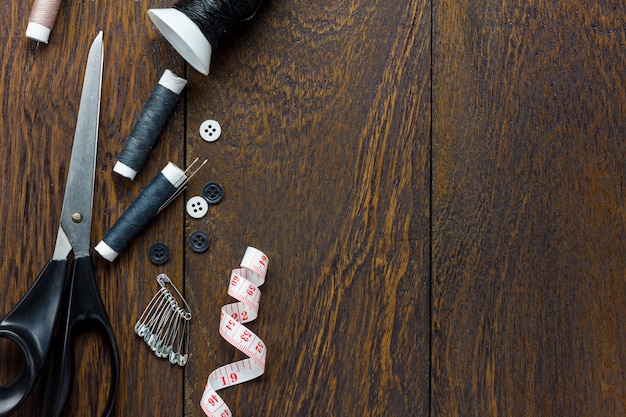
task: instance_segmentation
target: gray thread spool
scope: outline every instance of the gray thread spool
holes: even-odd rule
[[[95,250],[104,258],[111,262],[126,248],[137,234],[144,229],[166,203],[174,196],[181,186],[185,184],[187,178],[184,171],[170,161],[166,166],[151,182],[147,187],[143,189],[140,195],[109,230],[100,242],[96,245]]]
[[[169,117],[178,101],[179,97],[187,82],[186,80],[177,76],[171,70],[165,70],[144,107],[133,127],[131,133],[127,139],[115,165],[113,171],[127,178],[133,180],[138,172],[143,166],[147,160],[150,152],[156,143]]]

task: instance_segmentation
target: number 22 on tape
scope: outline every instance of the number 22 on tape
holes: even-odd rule
[[[264,283],[269,260],[265,254],[257,249],[248,246],[239,268],[231,272],[228,290],[229,295],[239,301],[222,307],[219,328],[220,335],[232,345],[245,354],[248,358],[221,367],[215,370],[209,375],[200,404],[206,415],[210,417],[231,417],[232,413],[227,405],[216,391],[254,379],[263,374],[266,361],[266,347],[263,341],[243,324],[254,320],[258,316],[260,293],[259,287]]]

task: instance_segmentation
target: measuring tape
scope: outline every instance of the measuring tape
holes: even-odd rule
[[[220,335],[229,343],[245,354],[248,358],[221,367],[213,371],[209,376],[200,403],[201,407],[208,417],[231,417],[232,413],[227,405],[216,391],[231,386],[246,382],[262,375],[265,369],[266,357],[266,347],[263,341],[243,324],[255,320],[258,314],[261,293],[259,287],[264,283],[269,260],[264,253],[252,247],[248,247],[239,268],[231,272],[228,289],[228,294],[239,301],[222,307],[219,328]]]

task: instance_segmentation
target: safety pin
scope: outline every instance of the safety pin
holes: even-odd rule
[[[154,295],[140,316],[134,327],[135,333],[144,340],[157,357],[168,358],[171,363],[183,366],[187,363],[189,342],[189,322],[192,317],[189,306],[180,292],[166,274],[159,274],[156,279],[161,288]],[[166,284],[170,284],[182,302],[184,307],[181,307],[176,299],[166,287]]]

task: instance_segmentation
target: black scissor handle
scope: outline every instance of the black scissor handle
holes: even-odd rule
[[[24,367],[20,375],[11,384],[0,387],[0,417],[8,416],[19,406],[29,393],[43,364],[53,336],[56,319],[63,292],[67,264],[67,260],[51,260],[46,265],[27,293],[22,299],[0,323],[0,338],[6,338],[16,343],[20,348],[24,356]]]
[[[72,389],[74,360],[72,353],[72,335],[81,328],[100,331],[108,344],[111,360],[111,386],[105,408],[101,416],[110,416],[112,411],[119,384],[119,374],[120,362],[115,337],[95,283],[93,268],[90,256],[75,258],[70,284],[70,289],[67,312],[60,324],[59,332],[47,360],[39,391],[38,415],[56,417],[60,416]]]

